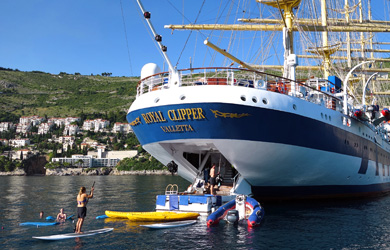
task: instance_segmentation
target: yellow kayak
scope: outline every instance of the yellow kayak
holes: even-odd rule
[[[170,212],[123,212],[109,211],[105,211],[105,213],[108,217],[113,218],[126,218],[132,221],[169,221],[188,220],[198,219],[199,213],[188,212],[184,213]]]
[[[127,215],[132,212],[126,212],[112,211],[106,210],[105,213],[109,218],[123,219],[127,219]]]

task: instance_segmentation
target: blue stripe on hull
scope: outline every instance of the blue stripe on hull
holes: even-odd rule
[[[261,187],[257,186],[252,186],[252,192],[254,196],[258,199],[263,201],[268,200],[286,200],[309,199],[317,198],[318,199],[334,198],[357,197],[366,197],[377,196],[389,193],[390,191],[390,183],[381,183],[383,184],[363,185],[349,185],[315,186],[300,186],[296,187],[290,186],[283,187],[279,186],[278,187],[264,186]]]
[[[269,109],[234,104],[214,103],[198,103],[194,104],[186,104],[162,106],[132,111],[127,115],[127,119],[132,125],[134,131],[142,145],[163,141],[193,139],[221,139],[259,141],[292,145],[326,151],[357,157],[364,159],[361,171],[364,172],[365,160],[371,160],[390,166],[390,159],[388,153],[371,141],[327,123],[295,114]],[[185,115],[186,110],[195,114]]]

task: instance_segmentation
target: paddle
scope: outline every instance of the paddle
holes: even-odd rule
[[[92,187],[91,188],[91,189],[94,188],[95,182],[94,180]],[[86,205],[88,204],[89,198],[87,198]],[[90,196],[92,193],[92,189],[90,192]]]

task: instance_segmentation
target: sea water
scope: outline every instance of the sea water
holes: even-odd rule
[[[178,176],[67,176],[17,177],[0,177],[0,249],[390,249],[390,196],[368,199],[319,202],[264,204],[265,217],[261,226],[249,229],[245,224],[233,225],[222,222],[217,226],[208,228],[205,221],[201,221],[191,226],[168,229],[154,230],[138,226],[145,223],[135,223],[127,220],[95,219],[97,215],[103,215],[105,210],[126,211],[154,211],[156,195],[164,194],[167,184],[178,184],[180,190],[185,190],[189,183]],[[82,230],[90,230],[108,227],[115,228],[113,232],[89,237],[49,242],[34,239],[31,237],[73,232],[74,225],[71,220],[59,225],[46,227],[30,227],[18,226],[22,222],[45,221],[39,218],[39,211],[44,210],[44,216],[56,216],[60,208],[64,208],[68,216],[76,213],[76,197],[80,186],[86,186],[88,191],[95,180],[94,198],[89,201],[87,216]]]

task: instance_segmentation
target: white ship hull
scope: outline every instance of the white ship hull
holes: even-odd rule
[[[294,97],[261,89],[229,86],[191,86],[153,91],[139,96],[129,110],[128,121],[133,122],[138,118],[139,124],[133,123],[133,129],[145,149],[164,164],[174,161],[179,165],[178,173],[191,182],[202,172],[185,158],[185,153],[200,154],[210,152],[218,152],[224,156],[240,175],[236,181],[232,191],[237,193],[252,194],[260,198],[267,199],[324,198],[342,196],[361,196],[374,195],[389,191],[390,175],[389,171],[390,161],[389,151],[390,147],[387,141],[377,136],[371,127],[358,120],[343,115],[339,110],[329,109],[325,103],[314,103]],[[181,110],[188,110],[196,115],[187,115],[182,111],[183,117],[179,118]],[[157,115],[155,120],[146,114],[150,113]],[[347,124],[343,126],[343,119],[347,119]]]

